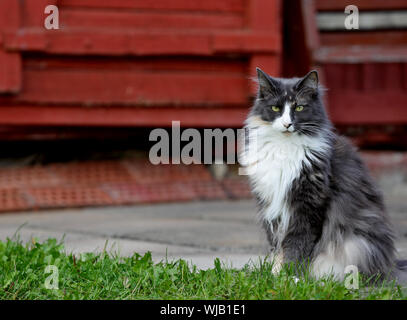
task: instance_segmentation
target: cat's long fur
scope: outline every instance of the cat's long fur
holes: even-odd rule
[[[248,169],[252,190],[257,200],[261,217],[273,252],[285,262],[306,263],[315,277],[330,275],[342,280],[346,266],[353,265],[358,267],[359,271],[369,276],[380,276],[398,280],[402,283],[407,281],[407,269],[404,262],[396,262],[393,230],[386,213],[381,194],[375,186],[356,150],[347,139],[334,133],[332,126],[325,112],[321,97],[321,92],[316,71],[311,72],[303,78],[283,79],[272,78],[258,69],[259,90],[257,98],[246,121],[246,145],[241,156]],[[302,106],[303,110],[296,112],[297,106]],[[279,112],[273,111],[272,106],[279,108]],[[346,112],[346,102],[344,102],[344,112]]]

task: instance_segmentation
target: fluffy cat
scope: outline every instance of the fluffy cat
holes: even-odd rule
[[[394,241],[395,236],[384,206],[381,194],[376,187],[356,150],[347,139],[335,133],[325,111],[321,97],[322,92],[316,71],[312,71],[302,78],[285,79],[272,77],[257,68],[259,87],[257,97],[245,123],[245,147],[241,156],[248,170],[249,180],[259,208],[259,212],[271,247],[276,259],[275,271],[278,272],[281,263],[293,263],[306,266],[314,277],[319,278],[331,275],[339,280],[343,280],[345,268],[349,265],[356,265],[359,271],[365,275],[397,280],[401,283],[407,282],[407,266],[405,261],[396,261]]]

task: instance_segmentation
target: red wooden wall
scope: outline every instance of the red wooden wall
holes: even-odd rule
[[[284,50],[284,59],[283,74],[287,77],[304,74],[312,68],[318,69],[323,84],[327,88],[325,98],[329,114],[335,125],[341,132],[353,137],[358,145],[379,148],[407,147],[407,32],[405,28],[398,28],[390,24],[386,27],[375,28],[373,23],[372,28],[366,28],[361,25],[360,29],[346,30],[343,23],[346,17],[344,10],[347,5],[354,5],[358,7],[360,15],[366,14],[384,16],[389,13],[407,13],[407,1],[401,0],[291,0],[284,3]],[[321,15],[339,17],[336,29],[324,28],[316,18]]]
[[[180,120],[184,126],[229,127],[240,127],[247,112],[253,88],[251,81],[256,65],[274,75],[280,75],[281,43],[281,0],[35,0],[0,0],[0,125],[9,127],[30,126],[169,126],[172,120]],[[44,9],[49,3],[59,7],[60,30],[45,30],[44,25]]]
[[[323,67],[327,85],[330,89],[328,95],[330,112],[336,123],[349,125],[354,124],[389,124],[398,125],[407,124],[407,31],[403,29],[388,28],[376,30],[348,30],[332,32],[324,31],[319,34],[318,48],[313,52],[314,64]],[[378,1],[372,1],[360,0],[347,2],[334,0],[316,0],[315,9],[319,12],[333,11],[342,12],[347,4],[357,5],[361,14],[369,12],[407,11],[407,2],[398,0]],[[346,100],[346,110],[344,105]]]
[[[380,124],[407,124],[407,111],[405,107],[407,102],[407,30],[393,28],[373,30],[352,30],[332,31],[326,30],[318,31],[315,25],[309,22],[316,19],[317,14],[323,12],[343,12],[345,6],[349,4],[357,5],[360,14],[370,12],[403,11],[407,10],[407,2],[398,0],[376,1],[357,0],[353,1],[323,0],[310,1],[302,0],[302,11],[304,15],[304,26],[307,42],[307,49],[311,51],[310,56],[310,64],[321,69],[328,90],[327,97],[330,113],[336,124],[341,125],[348,125],[357,124],[361,125]]]

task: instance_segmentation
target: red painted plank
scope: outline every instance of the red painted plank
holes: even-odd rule
[[[91,0],[59,0],[58,3],[61,7],[66,6],[97,8],[107,8],[130,9],[145,9],[168,10],[177,10],[200,11],[212,11],[239,12],[244,10],[245,6],[245,0],[221,0],[223,1],[215,0],[196,1],[186,0],[97,0],[99,1]]]
[[[90,127],[84,126],[80,127],[64,126],[60,126],[57,128],[53,126],[29,126],[9,125],[11,126],[2,125],[0,129],[0,140],[4,141],[29,140],[33,141],[36,140],[62,140],[67,139],[71,140],[80,139],[99,139],[103,140],[124,139],[136,139],[140,136],[139,132],[140,128],[136,127],[131,128],[127,127],[119,128],[121,127]]]
[[[29,27],[44,28],[44,21],[47,16],[44,12],[46,6],[51,5],[58,5],[58,0],[37,0],[33,1],[31,0],[21,1],[23,7],[22,10],[23,14],[22,25],[25,27]]]
[[[22,74],[21,61],[21,57],[19,53],[12,53],[3,51],[0,47],[0,93],[16,93],[20,91],[22,83],[21,74]]]
[[[217,52],[234,52],[238,53],[257,52],[276,52],[280,50],[280,34],[271,35],[263,33],[231,32],[226,31],[213,33],[186,30],[178,31],[131,31],[121,32],[93,31],[83,30],[79,31],[55,30],[45,32],[29,29],[23,32],[7,34],[5,38],[5,47],[9,50],[34,51],[41,51],[49,53],[66,54],[98,54],[121,55],[129,54],[140,55],[160,55],[164,54],[179,55],[187,54],[192,55],[211,55]]]
[[[113,28],[164,29],[164,30],[173,29],[241,29],[244,24],[242,15],[235,13],[227,13],[219,14],[207,12],[198,12],[194,14],[183,12],[138,12],[98,10],[94,11],[79,9],[61,8],[60,13],[61,28]]]
[[[404,89],[407,90],[407,64],[404,64],[404,68],[403,68],[404,70],[402,71],[403,75],[403,81]]]
[[[1,0],[0,3],[0,34],[1,32],[2,31],[11,30],[13,31],[19,27],[21,23],[20,10],[20,4],[18,1],[12,0]]]
[[[248,5],[249,9],[248,16],[248,26],[253,33],[264,34],[275,37],[272,40],[263,39],[263,43],[274,43],[275,48],[274,52],[258,50],[251,55],[249,62],[249,66],[248,74],[251,79],[256,79],[256,67],[260,68],[266,72],[274,76],[280,76],[281,70],[281,65],[280,54],[282,50],[282,35],[281,33],[282,23],[281,19],[282,15],[282,6],[280,0],[252,0]],[[257,90],[257,84],[250,80],[250,93],[253,97]]]
[[[362,87],[362,65],[358,64],[349,64],[347,65],[341,65],[344,71],[344,88],[348,90],[360,90]]]
[[[345,32],[320,32],[321,46],[339,46],[337,45],[345,46],[357,45],[359,46],[363,45],[372,46],[376,45],[385,46],[392,46],[396,45],[407,46],[407,30],[396,30],[364,32],[359,32],[352,30],[352,32],[347,31]]]
[[[107,57],[58,56],[32,56],[28,55],[24,60],[24,68],[40,70],[49,69],[55,69],[84,70],[88,71],[95,70],[103,71],[108,70],[140,72],[177,72],[181,71],[188,72],[201,72],[216,74],[226,73],[231,74],[236,74],[245,77],[247,70],[247,60],[243,57],[239,58],[235,57],[233,58],[218,56],[209,58],[207,57],[180,57],[174,56],[170,57],[166,56],[160,57],[137,57],[137,59],[126,57],[121,58]]]
[[[19,53],[9,52],[3,49],[2,38],[2,33],[6,31],[15,32],[21,23],[20,10],[19,2],[12,0],[2,0],[0,3],[0,93],[17,93],[21,88],[21,58]]]
[[[369,64],[363,64],[362,67],[362,72],[363,78],[362,82],[363,90],[365,90],[365,93],[369,93],[375,90],[380,89],[382,88],[382,84],[380,82],[383,77],[380,73],[379,70],[379,65],[377,64],[367,63]]]
[[[24,73],[24,90],[12,101],[43,103],[77,103],[89,105],[94,104],[107,104],[148,105],[183,105],[187,104],[204,105],[227,104],[241,104],[247,102],[247,80],[240,75],[187,73],[172,73],[158,72],[154,73],[144,72],[135,72],[108,70],[96,72],[77,70],[48,70],[40,71],[27,69]]]
[[[39,126],[102,126],[119,127],[124,126],[169,127],[173,121],[181,121],[181,126],[188,127],[218,127],[222,128],[229,127],[242,127],[244,119],[248,116],[249,107],[222,108],[130,108],[115,106],[110,108],[106,107],[98,107],[86,108],[74,106],[43,106],[29,105],[25,106],[3,105],[0,108],[0,125]]]
[[[247,33],[237,32],[225,32],[215,34],[213,38],[213,47],[214,51],[219,52],[245,52],[249,53],[258,52],[265,52],[276,53],[281,51],[281,34],[273,34],[262,32]]]
[[[343,64],[328,64],[324,66],[324,71],[326,79],[323,83],[328,89],[328,96],[330,93],[331,89],[335,88],[336,89],[344,89],[345,85],[345,65]]]
[[[334,90],[340,89],[351,90],[366,90],[367,92],[370,90],[403,90],[403,69],[405,64],[399,63],[365,63],[363,64],[325,64],[324,69],[327,75],[327,80],[324,84],[330,89],[331,87]]]
[[[280,34],[281,26],[282,8],[280,0],[251,0],[248,4],[247,2],[249,12],[248,13],[249,27],[253,30],[266,32],[270,34]]]
[[[314,1],[302,0],[300,9],[302,21],[301,20],[301,25],[304,29],[304,38],[306,50],[310,51],[306,53],[306,57],[312,51],[320,47],[320,39],[317,24],[316,18],[317,10]]]
[[[316,0],[316,6],[319,11],[332,11],[339,10],[343,12],[347,5],[353,5],[357,6],[361,10],[383,10],[388,9],[386,10],[407,9],[407,2],[404,0],[385,0],[387,1],[379,0]]]
[[[405,124],[407,121],[407,110],[405,104],[407,100],[407,93],[399,91],[391,91],[377,92],[379,91],[359,92],[344,91],[331,89],[328,96],[330,109],[329,113],[334,123],[341,125],[349,125],[356,124],[360,125],[373,124]]]
[[[172,32],[125,32],[87,31],[88,30],[71,32],[65,30],[51,31],[33,30],[31,29],[17,34],[7,34],[5,38],[5,47],[10,50],[33,51],[31,50],[60,54],[93,54],[116,55],[123,55],[132,54],[136,55],[159,54],[192,54],[208,55],[212,53],[210,45],[210,38],[208,34],[199,33],[183,32],[176,33]]]
[[[319,63],[349,63],[372,62],[400,62],[407,61],[407,46],[391,47],[385,47],[376,46],[372,47],[366,46],[333,46],[331,47],[322,47],[314,51],[314,60]]]
[[[403,90],[403,64],[401,63],[389,63],[384,65],[384,70],[381,76],[382,77],[384,81],[384,85],[383,89],[396,89]]]

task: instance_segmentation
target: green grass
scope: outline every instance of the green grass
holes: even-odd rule
[[[346,289],[344,284],[330,280],[316,281],[306,277],[295,283],[292,271],[287,267],[277,276],[273,276],[271,272],[272,265],[266,261],[260,261],[240,269],[225,268],[216,258],[214,269],[200,270],[182,260],[167,262],[153,263],[150,252],[144,255],[135,254],[131,257],[121,257],[117,254],[107,253],[96,254],[88,253],[74,256],[64,253],[63,244],[52,238],[42,243],[35,242],[23,244],[19,241],[8,240],[0,243],[0,299],[407,299],[407,293],[400,288],[390,284],[374,287],[364,286],[362,281],[359,290]],[[46,279],[51,273],[44,272],[48,265],[56,265],[59,273],[58,289],[46,289],[44,285]]]

